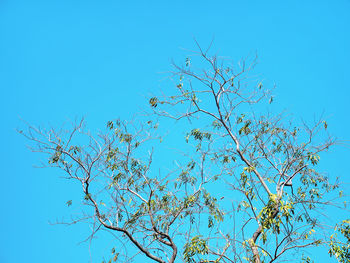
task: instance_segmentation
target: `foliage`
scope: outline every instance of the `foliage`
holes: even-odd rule
[[[191,240],[191,241],[185,244],[183,253],[185,262],[190,263],[195,263],[194,256],[199,255],[204,255],[208,254],[208,246],[206,240],[203,239],[199,236],[194,236]],[[201,259],[199,261],[203,262]]]
[[[336,226],[335,229],[336,233],[332,234],[330,238],[330,248],[329,252],[330,256],[333,256],[337,258],[338,262],[345,263],[346,263],[350,262],[350,221],[349,219],[347,220],[343,220],[341,224]],[[337,233],[340,233],[343,237],[343,241],[338,240],[337,241],[338,237]]]
[[[255,66],[255,60],[248,64],[245,60],[236,68],[199,48],[199,52],[188,58],[183,66],[174,65],[173,76],[177,93],[148,99],[151,112],[147,119],[140,118],[138,122],[129,122],[118,120],[108,121],[106,131],[95,137],[85,129],[83,121],[75,124],[71,130],[60,132],[54,129],[46,130],[31,127],[23,134],[34,143],[33,150],[48,154],[48,166],[61,168],[69,178],[79,182],[82,187],[82,205],[92,209],[76,220],[90,222],[93,228],[91,238],[102,228],[118,234],[124,248],[113,249],[111,261],[129,262],[136,259],[128,254],[134,251],[155,262],[245,262],[273,262],[294,259],[296,251],[304,262],[312,262],[311,258],[302,258],[300,250],[324,244],[323,233],[331,233],[324,226],[324,216],[319,211],[335,204],[335,196],[340,199],[339,181],[323,174],[318,167],[323,153],[337,142],[328,133],[328,125],[322,118],[311,125],[299,123],[282,114],[274,115],[262,109],[273,102],[273,97],[260,81],[249,79],[246,74]],[[178,165],[172,170],[162,167],[159,160],[154,161],[153,146],[158,146],[162,139],[159,135],[158,123],[154,117],[175,119],[181,128],[186,127],[184,146],[190,153],[176,157]],[[332,235],[330,254],[336,256],[340,262],[348,262],[349,246],[335,241],[336,235]],[[345,221],[337,229],[349,242],[349,222]],[[193,65],[203,65],[202,70],[195,70]],[[69,199],[67,206],[71,205],[73,201]]]

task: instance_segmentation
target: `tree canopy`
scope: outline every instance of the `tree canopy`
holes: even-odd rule
[[[27,131],[20,132],[33,142],[32,150],[47,154],[48,160],[45,165],[62,169],[68,179],[79,182],[82,195],[80,202],[84,212],[75,222],[82,221],[92,224],[91,238],[102,229],[107,229],[115,236],[118,246],[111,245],[112,253],[110,262],[134,262],[141,257],[157,262],[279,262],[288,260],[310,262],[312,257],[303,256],[303,252],[314,246],[326,246],[331,256],[335,256],[339,262],[349,262],[349,220],[344,219],[336,228],[338,235],[330,225],[325,211],[344,208],[340,179],[325,175],[319,164],[329,148],[337,144],[337,139],[328,134],[328,123],[321,118],[311,123],[297,120],[287,113],[272,113],[269,106],[273,103],[273,95],[258,78],[251,76],[257,59],[243,60],[237,65],[227,59],[209,55],[209,50],[200,49],[192,54],[180,65],[174,63],[170,78],[175,82],[173,90],[160,92],[149,99],[150,112],[127,122],[119,119],[108,121],[104,132],[94,135],[87,129],[84,120],[75,123],[67,130],[37,128],[29,125]],[[162,150],[161,155],[166,156],[174,153],[160,146],[166,140],[165,127],[173,119],[180,132],[185,129],[182,142],[177,143],[178,150],[184,150],[182,154],[172,156],[174,167],[163,166],[161,158],[154,159],[158,149]],[[339,242],[339,232],[345,240]],[[67,200],[67,206],[71,205],[74,200]]]

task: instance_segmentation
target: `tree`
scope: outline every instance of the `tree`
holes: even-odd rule
[[[87,221],[93,225],[92,237],[103,228],[115,233],[121,244],[132,244],[134,249],[113,248],[111,261],[130,262],[136,259],[125,252],[134,252],[156,262],[276,262],[297,256],[301,259],[301,251],[311,247],[328,244],[331,230],[324,226],[325,215],[321,211],[330,207],[341,208],[336,201],[340,196],[338,179],[331,179],[317,170],[321,155],[338,142],[328,134],[326,121],[322,118],[311,125],[297,122],[285,114],[272,114],[264,109],[273,102],[273,97],[261,82],[249,77],[248,72],[254,68],[256,59],[251,62],[242,61],[237,69],[226,60],[210,55],[199,47],[199,52],[194,52],[181,67],[174,63],[174,70],[171,75],[176,81],[176,93],[153,97],[148,101],[153,112],[137,121],[128,122],[119,120],[108,121],[106,131],[95,136],[85,129],[84,120],[77,123],[68,131],[48,130],[36,128],[30,125],[24,135],[33,142],[32,150],[48,154],[48,166],[61,168],[68,178],[79,181],[83,195],[81,206],[87,206],[83,216],[74,221]],[[188,127],[183,146],[190,154],[174,157],[180,165],[170,170],[153,160],[153,147],[159,146],[162,139],[157,130],[164,118],[175,119],[180,129]],[[334,256],[337,242],[332,238],[330,254]],[[203,69],[196,69],[199,64]]]

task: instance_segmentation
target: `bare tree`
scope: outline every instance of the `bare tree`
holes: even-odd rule
[[[84,198],[81,205],[90,207],[81,217],[72,221],[87,221],[93,225],[92,237],[101,229],[107,229],[114,234],[121,245],[133,244],[134,249],[114,249],[111,261],[130,262],[135,259],[133,251],[157,262],[279,262],[297,256],[301,259],[301,251],[310,247],[322,245],[328,242],[331,229],[327,228],[325,212],[329,206],[339,207],[335,199],[338,195],[339,182],[328,178],[317,170],[321,154],[338,142],[327,133],[327,124],[322,118],[311,125],[295,121],[286,114],[271,114],[266,109],[273,99],[272,94],[261,83],[247,74],[255,67],[256,58],[249,63],[245,59],[235,68],[228,60],[208,55],[208,50],[202,50],[199,46],[199,52],[193,52],[183,65],[174,64],[174,70],[171,75],[176,82],[176,93],[152,97],[149,102],[153,112],[149,119],[142,118],[138,122],[108,121],[106,133],[94,136],[85,130],[83,121],[74,124],[72,130],[39,129],[29,125],[28,130],[22,134],[34,143],[32,150],[49,154],[48,166],[60,167],[69,178],[80,182]],[[171,118],[179,123],[187,120],[191,127],[186,136],[184,144],[193,146],[190,154],[178,157],[178,166],[171,170],[155,166],[153,160],[153,147],[158,146],[157,124],[151,116]]]

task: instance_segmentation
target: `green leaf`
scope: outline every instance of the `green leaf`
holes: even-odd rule
[[[326,121],[323,121],[324,127],[326,130],[328,126],[328,125]]]
[[[156,97],[152,97],[149,101],[149,103],[151,107],[156,108],[158,104],[158,99]]]
[[[188,67],[189,67],[191,63],[191,62],[189,58],[186,58],[185,64],[187,68]]]

